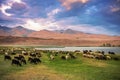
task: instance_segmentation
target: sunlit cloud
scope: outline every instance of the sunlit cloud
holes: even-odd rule
[[[6,4],[2,4],[0,7],[0,11],[5,15],[7,16],[11,16],[15,14],[8,13],[6,10],[12,9],[12,7],[14,4],[15,3],[22,4],[26,5],[25,4],[22,0],[6,0]]]
[[[11,1],[19,3],[24,3],[20,0],[11,0]]]
[[[12,14],[6,12],[7,9],[11,9],[11,7],[7,5],[2,4],[0,8],[0,10],[4,15],[8,16],[12,16]]]
[[[72,4],[74,3],[78,3],[76,2],[81,3],[83,4],[88,2],[88,0],[60,0],[60,1],[65,8],[66,6],[66,9],[70,10],[72,8]]]
[[[56,22],[52,22],[52,20],[51,19],[43,18],[38,19],[40,18],[36,19],[38,18],[34,19],[25,19],[25,24],[23,24],[24,27],[30,29],[38,31],[41,30],[46,29],[50,30],[54,27],[55,30],[58,26]]]
[[[111,6],[111,12],[116,12],[120,11],[120,7],[117,7]]]
[[[88,24],[82,24],[74,25],[70,23],[72,22],[75,20],[72,21],[72,19],[66,19],[58,21],[54,21],[48,18],[37,18],[35,19],[27,19],[25,20],[26,22],[23,26],[26,28],[38,31],[41,30],[45,29],[50,30],[63,30],[70,29],[77,30],[87,33],[103,34],[110,34],[111,32],[107,30],[104,26],[95,26]]]
[[[54,9],[46,15],[49,17],[52,17],[52,19],[54,15],[62,11],[60,10],[62,9],[57,8],[55,9]]]

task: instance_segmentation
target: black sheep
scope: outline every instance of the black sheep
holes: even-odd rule
[[[66,60],[66,57],[65,56],[61,56],[61,59]]]
[[[41,63],[41,60],[38,58],[34,58],[34,59],[37,63]]]
[[[19,60],[13,59],[11,64],[13,65],[14,64],[18,66],[22,66]]]
[[[21,59],[21,61],[23,64],[27,64],[26,60],[25,59]]]
[[[30,63],[36,64],[41,62],[41,60],[40,59],[35,57],[36,58],[33,58],[29,57],[28,60]]]
[[[115,54],[114,52],[110,52],[109,50],[108,54],[116,55]]]
[[[8,59],[6,60],[11,60],[12,59],[11,56],[7,55],[5,55],[4,58],[4,60]]]
[[[69,54],[72,59],[73,59],[77,58],[72,54],[71,53]]]

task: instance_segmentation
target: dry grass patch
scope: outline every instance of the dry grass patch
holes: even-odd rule
[[[106,67],[110,64],[107,64],[105,61],[93,59],[88,59],[86,58],[82,61],[88,65],[98,67]]]
[[[63,77],[63,76],[52,70],[51,70],[45,66],[43,65],[36,65],[29,68],[26,68],[25,70],[14,73],[9,74],[5,76],[4,75],[4,80],[65,80]]]

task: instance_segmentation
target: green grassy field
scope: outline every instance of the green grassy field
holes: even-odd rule
[[[56,60],[50,61],[48,57],[48,53],[42,53],[42,59],[41,57],[42,63],[36,64],[38,65],[31,64],[27,62],[27,65],[24,65],[21,67],[15,65],[11,65],[11,61],[8,60],[4,61],[4,55],[2,54],[0,54],[0,80],[120,80],[120,61],[110,60],[100,60],[84,58],[81,54],[78,54],[76,59],[62,60],[61,60],[59,56],[56,56],[55,59]],[[116,56],[120,58],[120,55],[116,55]],[[27,60],[27,57],[26,58]]]

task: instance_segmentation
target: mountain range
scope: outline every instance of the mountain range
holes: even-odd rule
[[[90,41],[94,42],[92,43],[93,45],[95,41],[97,45],[97,41],[100,45],[100,43],[102,44],[104,42],[113,43],[115,45],[120,45],[120,36],[113,36],[101,34],[95,34],[85,33],[83,32],[70,29],[62,30],[56,30],[52,31],[48,30],[44,30],[36,31],[25,28],[21,26],[16,26],[18,27],[10,28],[5,26],[1,26],[0,24],[0,36],[6,36],[5,38],[5,39],[9,39],[7,38],[6,37],[22,37],[26,39],[27,38],[29,38],[30,41],[30,37],[33,41],[34,42],[33,38],[35,38],[35,42],[37,37],[37,41],[39,38],[39,42],[38,40],[39,43],[40,39],[45,40],[43,39],[51,40],[49,39],[53,40],[54,39],[63,41],[64,45],[66,41],[66,40],[70,40],[71,41],[70,45],[73,41],[75,44],[79,44],[81,43],[82,45],[81,40],[82,42],[87,41],[83,44],[86,44],[86,42],[90,42]],[[52,44],[56,43],[57,46],[57,43],[60,43],[56,41],[56,42],[53,41],[52,43],[54,43]],[[4,41],[2,40],[3,38],[2,39],[1,37],[1,41]],[[19,40],[15,41],[16,42]],[[22,40],[24,40],[23,38]]]
[[[18,27],[10,28],[5,26],[1,26],[0,24],[0,36],[11,36],[26,37],[35,37],[39,38],[52,39],[74,39],[72,40],[76,39],[80,40],[78,39],[84,39],[82,40],[87,39],[96,39],[100,40],[105,39],[103,40],[108,39],[116,39],[120,38],[120,36],[114,36],[99,34],[93,34],[85,33],[83,32],[70,29],[62,30],[56,30],[52,31],[48,30],[44,30],[36,31],[25,28],[21,26],[16,26]]]

